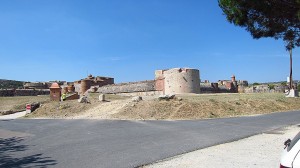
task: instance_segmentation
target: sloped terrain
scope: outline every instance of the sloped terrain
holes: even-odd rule
[[[17,96],[15,97],[0,97],[0,115],[3,114],[8,114],[20,111],[24,111],[26,107],[26,104],[30,104],[35,102],[39,102],[44,103],[50,100],[49,96]]]
[[[160,101],[156,99],[146,101],[142,101],[132,106],[125,106],[120,112],[113,115],[114,118],[123,119],[138,119],[147,120],[149,119],[154,120],[158,119],[175,120],[186,120],[195,119],[214,118],[231,117],[247,115],[251,115],[264,114],[274,112],[298,110],[300,109],[300,98],[287,98],[282,94],[277,94],[273,93],[271,94],[218,94],[196,95],[180,95],[182,100],[175,99],[167,101]]]
[[[263,114],[275,112],[298,110],[300,109],[300,98],[287,98],[281,93],[272,93],[268,94],[202,94],[198,95],[194,94],[180,95],[176,95],[174,99],[168,100],[160,100],[156,97],[143,97],[143,100],[138,102],[133,102],[130,97],[114,95],[106,95],[107,102],[100,102],[98,99],[98,94],[93,94],[89,95],[91,103],[79,103],[75,100],[60,102],[53,102],[49,101],[42,102],[41,107],[34,112],[26,116],[30,118],[54,118],[77,119],[114,119],[137,120],[190,120],[197,119],[218,118]]]
[[[41,105],[42,106],[32,113],[26,116],[28,118],[60,118],[58,119],[66,118],[70,119],[77,118],[77,119],[82,118],[93,118],[97,117],[101,119],[102,115],[108,115],[105,113],[99,113],[99,111],[110,113],[111,113],[113,109],[117,108],[124,100],[128,99],[128,97],[119,96],[115,95],[106,95],[107,101],[105,102],[100,102],[98,99],[99,94],[90,94],[89,98],[90,102],[91,103],[80,103],[76,100],[72,100],[60,102],[57,102],[48,100],[48,101],[41,104]],[[111,104],[110,106],[108,105]],[[110,117],[105,117],[108,118]]]

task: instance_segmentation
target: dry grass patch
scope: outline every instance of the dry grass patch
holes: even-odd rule
[[[44,96],[44,95],[42,96],[25,96],[7,97],[0,97],[0,115],[1,115],[3,111],[3,113],[7,113],[5,112],[11,113],[19,111],[24,111],[26,107],[26,104],[30,104],[35,102],[39,102],[43,103],[49,101],[49,96]]]
[[[42,103],[40,108],[25,117],[34,118],[87,118],[110,119],[123,119],[146,120],[180,120],[199,119],[214,118],[231,117],[249,115],[264,114],[273,112],[299,110],[300,108],[300,98],[286,98],[282,93],[273,93],[271,94],[264,93],[260,94],[201,94],[197,95],[193,94],[179,95],[175,96],[183,99],[175,99],[167,101],[163,100],[161,101],[152,97],[145,97],[145,100],[138,102],[132,102],[129,97],[114,95],[106,95],[107,102],[100,102],[98,99],[99,94],[91,94],[89,95],[91,102],[90,104],[79,103],[75,100],[62,102],[53,102],[49,101],[49,96],[21,97],[0,98],[0,104],[2,109],[22,108],[23,110],[26,103],[35,102],[37,101]]]
[[[284,94],[278,93],[264,93],[260,94],[211,94],[189,95],[177,95],[183,98],[182,102],[178,100],[162,101],[155,100],[143,101],[139,102],[132,106],[128,106],[119,113],[112,116],[120,119],[169,119],[171,120],[196,119],[230,117],[247,115],[264,114],[274,112],[284,111],[299,110],[300,108],[300,98],[286,98]]]
[[[92,109],[102,104],[105,104],[102,102],[100,102],[98,98],[99,94],[94,93],[90,93],[88,97],[90,98],[91,103],[80,103],[76,100],[65,101],[63,102],[48,101],[40,105],[42,106],[32,113],[28,115],[26,115],[26,118],[71,118],[85,114],[88,110]],[[113,101],[126,99],[126,97],[115,95],[106,95],[106,100],[109,101]]]

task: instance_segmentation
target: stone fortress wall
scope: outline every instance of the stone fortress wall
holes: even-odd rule
[[[90,75],[86,78],[82,79],[78,81],[75,81],[73,84],[75,88],[75,91],[81,94],[83,94],[90,89],[92,88],[90,87],[97,88],[108,85],[114,84],[114,78],[108,77],[97,76],[95,77],[91,75]]]
[[[209,84],[204,87],[200,86],[200,77],[199,70],[195,69],[187,68],[172,68],[174,69],[160,70],[155,71],[155,80],[142,81],[138,82],[133,82],[117,84],[103,86],[98,88],[97,92],[104,94],[115,94],[136,96],[145,95],[157,95],[169,94],[192,93],[206,93],[231,92],[227,88],[223,87],[219,89],[214,88]]]
[[[133,95],[161,95],[174,94],[193,93],[197,94],[202,93],[238,93],[238,86],[241,82],[235,80],[235,76],[232,76],[231,80],[225,80],[221,83],[209,83],[208,81],[200,84],[200,74],[199,70],[190,68],[172,68],[174,69],[160,70],[155,70],[155,80],[142,81],[125,83],[100,86],[95,89],[91,88],[88,92],[96,92],[104,94],[110,94]],[[81,86],[77,86],[78,88]]]
[[[200,93],[200,79],[199,70],[195,69],[187,68],[172,68],[174,69],[163,70],[159,70],[155,71],[155,80],[151,80],[125,83],[108,85],[96,88],[98,93],[106,94],[141,95],[155,95],[170,94],[193,93]],[[88,91],[93,92],[91,89]]]
[[[49,83],[43,82],[27,82],[23,85],[24,89],[48,89],[50,87],[51,83],[47,82]]]
[[[201,83],[200,86],[200,92],[203,93],[207,94],[216,93],[232,93],[232,91],[225,86],[223,85],[219,86],[219,84],[217,87],[215,83]]]
[[[0,97],[4,97],[21,96],[31,96],[44,95],[48,95],[50,94],[50,90],[48,89],[2,89],[4,90],[0,90]]]
[[[105,94],[110,94],[125,93],[142,92],[147,92],[156,91],[155,86],[155,80],[147,80],[149,81],[144,81],[134,82],[124,83],[108,85],[100,87],[97,90],[97,92]]]

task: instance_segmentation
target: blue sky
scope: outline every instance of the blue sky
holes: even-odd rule
[[[158,69],[165,69],[179,67],[199,68],[201,81],[207,79],[213,82],[222,79],[230,79],[231,74],[235,74],[236,78],[256,82],[283,81],[289,74],[289,56],[282,40],[266,39],[254,40],[248,32],[227,22],[218,5],[217,0],[201,0],[94,0],[1,0],[0,4],[0,57],[1,61],[0,72],[0,79],[6,79],[28,81],[40,81],[59,80],[74,81],[85,77],[89,74],[114,77],[116,83],[154,79],[154,71]],[[294,79],[300,79],[300,62],[299,49],[294,49]]]

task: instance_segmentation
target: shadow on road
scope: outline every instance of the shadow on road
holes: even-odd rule
[[[10,138],[5,138],[7,139],[0,138],[0,167],[11,168],[32,167],[45,167],[57,164],[55,160],[54,160],[49,157],[45,157],[41,156],[44,154],[36,154],[28,156],[23,157],[19,157],[16,155],[19,151],[20,152],[28,150],[28,145],[24,145],[20,144],[24,139],[24,138],[17,137],[14,137]]]

